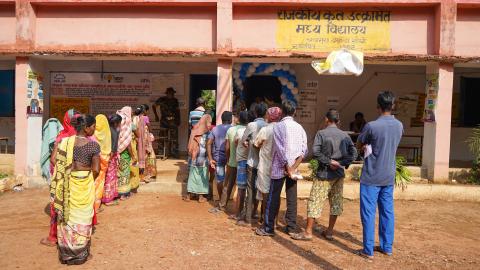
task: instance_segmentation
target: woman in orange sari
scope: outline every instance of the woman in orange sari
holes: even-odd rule
[[[101,201],[103,196],[104,191],[105,179],[108,167],[111,151],[111,136],[110,129],[107,117],[102,114],[96,115],[96,126],[94,136],[101,149],[100,158],[100,170],[99,174],[95,180],[95,198],[94,209],[96,213],[98,213],[101,205]]]

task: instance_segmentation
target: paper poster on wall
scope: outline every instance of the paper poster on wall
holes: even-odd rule
[[[76,110],[85,114],[91,113],[90,108],[90,98],[81,98],[75,97],[77,98],[63,97],[50,97],[50,117],[58,119],[58,120],[63,121],[64,116],[66,111],[72,108]]]
[[[51,83],[50,87],[52,104],[57,104],[52,106],[51,110],[57,110],[58,103],[54,103],[54,100],[63,98],[68,101],[74,98],[81,98],[88,101],[89,107],[88,112],[92,114],[102,114],[109,115],[114,113],[121,108],[125,106],[130,106],[134,109],[141,104],[147,104],[150,106],[160,97],[165,96],[166,88],[171,87],[175,89],[177,97],[180,103],[185,103],[184,88],[184,74],[137,73],[118,73],[74,72],[51,72]],[[154,119],[153,110],[150,110],[149,118]],[[73,107],[78,110],[74,103],[69,103],[69,108]],[[86,104],[82,103],[82,109]],[[65,111],[65,105],[61,110]]]
[[[366,52],[385,52],[390,50],[390,24],[392,12],[385,10],[377,10],[373,11],[361,10],[296,9],[277,10],[277,20],[276,43],[278,49],[289,51],[322,52],[328,52],[342,48]]]
[[[26,102],[27,108],[27,115],[31,116],[38,115],[42,115],[44,106],[43,105],[43,98],[44,100],[43,91],[43,78],[40,74],[35,72],[31,70],[27,70],[27,98]]]
[[[297,118],[299,122],[304,123],[315,123],[316,118],[317,96],[317,91],[315,90],[309,90],[303,89],[305,90],[300,90],[299,97],[300,95],[299,101],[299,105],[297,108]]]
[[[327,97],[327,107],[330,109],[338,109],[340,102],[340,97],[336,96],[331,96]]]
[[[435,122],[435,112],[437,100],[439,81],[438,83],[439,78],[439,74],[429,74],[427,75],[426,84],[426,96],[424,113],[423,120],[426,122]]]

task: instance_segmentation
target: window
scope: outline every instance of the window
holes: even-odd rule
[[[15,74],[14,70],[0,70],[0,117],[15,117],[15,105],[14,107],[15,99]]]
[[[461,126],[467,127],[471,127],[475,126],[480,125],[480,108],[479,104],[480,98],[480,78],[465,77],[461,77],[461,86],[460,101],[461,99],[460,114]]]

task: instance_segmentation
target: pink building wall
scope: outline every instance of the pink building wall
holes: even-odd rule
[[[459,9],[457,12],[457,20],[455,32],[455,54],[459,55],[474,56],[480,56],[480,36],[479,32],[480,28],[480,8],[472,8],[470,9]]]
[[[16,35],[16,28],[15,5],[5,5],[0,4],[0,46],[9,47],[13,49],[15,47]]]
[[[117,50],[150,51],[158,49],[180,50],[184,49],[191,50],[201,50],[212,51],[215,29],[216,8],[212,7],[130,7],[126,6],[118,7],[79,7],[73,6],[57,7],[41,7],[37,8],[36,35],[36,49],[97,50]]]

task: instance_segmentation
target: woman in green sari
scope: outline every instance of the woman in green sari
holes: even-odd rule
[[[74,265],[83,264],[89,258],[90,252],[90,244],[92,229],[92,221],[94,214],[95,188],[94,179],[98,176],[100,169],[100,147],[98,143],[90,140],[86,137],[93,136],[95,129],[95,118],[91,116],[78,115],[73,119],[72,123],[76,130],[77,134],[63,139],[58,145],[56,159],[54,176],[51,186],[51,193],[54,198],[54,207],[57,214],[57,239],[59,254],[59,259],[62,264]]]
[[[133,152],[131,144],[132,140],[132,121],[131,119],[132,111],[131,107],[126,106],[121,109],[116,113],[122,117],[120,128],[118,146],[118,153],[120,153],[119,165],[118,180],[118,193],[121,200],[126,200],[130,196],[131,188],[130,178],[131,170],[130,165],[136,163],[136,158]]]
[[[211,125],[212,119],[211,115],[205,114],[193,128],[189,139],[188,148],[190,163],[189,174],[187,188],[188,193],[184,200],[189,202],[193,193],[199,196],[198,202],[202,203],[208,201],[204,195],[208,194],[209,190],[208,167],[208,163],[206,147],[207,139]]]

